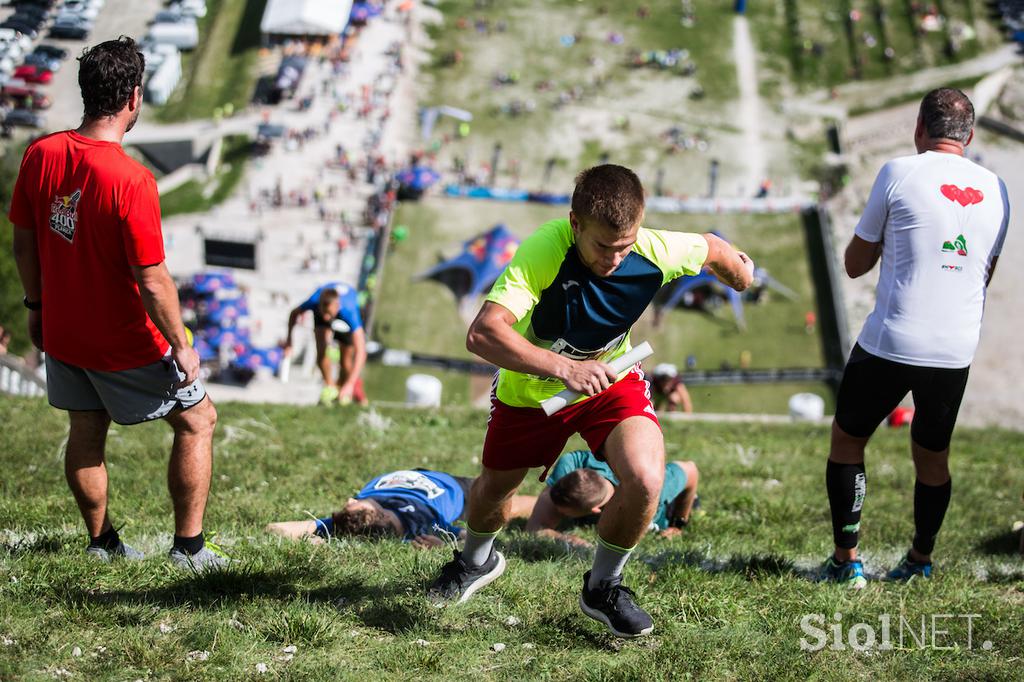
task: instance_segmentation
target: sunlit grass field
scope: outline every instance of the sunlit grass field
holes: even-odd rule
[[[821,427],[666,423],[669,456],[694,458],[701,469],[702,515],[677,539],[645,538],[625,576],[657,623],[653,636],[632,643],[614,639],[577,610],[578,589],[590,558],[510,528],[498,538],[510,564],[505,576],[463,606],[438,609],[427,604],[422,591],[448,554],[445,550],[421,552],[399,543],[344,540],[318,547],[271,538],[261,530],[267,522],[326,514],[378,472],[420,466],[474,475],[487,413],[470,409],[360,411],[222,404],[206,529],[235,561],[228,572],[197,579],[174,571],[165,561],[172,526],[164,476],[171,431],[161,423],[114,429],[108,443],[112,518],[125,538],[150,555],[143,563],[105,565],[86,560],[80,518],[63,479],[61,457],[67,419],[40,401],[5,399],[0,404],[0,680],[500,679],[521,680],[795,679],[1019,680],[1024,644],[1024,567],[1009,524],[1024,515],[1020,498],[1024,478],[1017,464],[1024,437],[1009,432],[960,430],[953,441],[954,498],[935,552],[934,579],[899,586],[873,582],[859,594],[807,580],[830,549],[831,534],[823,481],[827,430]],[[912,536],[912,474],[905,431],[886,431],[870,446],[862,546],[868,572],[875,576],[897,561]],[[890,617],[892,650],[850,648],[847,636],[852,626],[866,622],[881,638],[881,618]],[[843,648],[835,650],[831,629],[821,651],[801,649],[819,640],[800,627],[801,619],[820,613],[830,627],[842,613]],[[536,494],[542,485],[531,477],[523,490]],[[867,641],[862,627],[853,641]]]

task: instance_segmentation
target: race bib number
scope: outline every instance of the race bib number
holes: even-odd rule
[[[445,491],[442,487],[420,472],[404,470],[390,473],[380,478],[374,485],[374,490],[389,490],[393,489],[414,490],[421,492],[429,499],[433,499],[443,495]]]

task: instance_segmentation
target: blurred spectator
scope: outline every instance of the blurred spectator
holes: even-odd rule
[[[661,363],[654,368],[651,385],[653,390],[652,395],[653,401],[657,410],[670,412],[679,411],[692,414],[693,410],[692,402],[688,391],[679,374],[676,366],[669,363]]]

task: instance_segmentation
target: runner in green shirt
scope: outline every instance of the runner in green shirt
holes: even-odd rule
[[[671,280],[707,269],[736,291],[749,287],[753,277],[753,261],[718,237],[643,228],[645,193],[637,176],[627,168],[606,164],[583,171],[577,178],[569,219],[549,222],[524,241],[494,287],[468,331],[467,348],[498,367],[482,457],[482,471],[472,487],[468,506],[466,542],[427,591],[434,600],[463,602],[503,573],[506,559],[492,547],[496,534],[509,518],[511,498],[531,467],[550,468],[571,436],[579,432],[593,452],[606,461],[620,482],[598,525],[598,544],[592,569],[585,574],[580,604],[585,614],[605,624],[617,637],[636,637],[653,631],[652,618],[636,604],[632,591],[622,585],[622,568],[654,516],[665,473],[663,437],[639,363],[618,376],[607,363],[630,349],[629,332],[661,287]],[[539,406],[540,401],[566,387],[585,396],[549,418]]]

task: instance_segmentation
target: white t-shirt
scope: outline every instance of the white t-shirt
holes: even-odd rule
[[[943,368],[963,368],[971,364],[978,343],[986,293],[986,281],[993,259],[1000,254],[1008,225],[1009,207],[1005,185],[997,175],[959,155],[932,151],[890,160],[879,172],[855,234],[868,242],[883,242],[880,277],[876,292],[876,304],[857,341],[870,354],[904,364]]]

